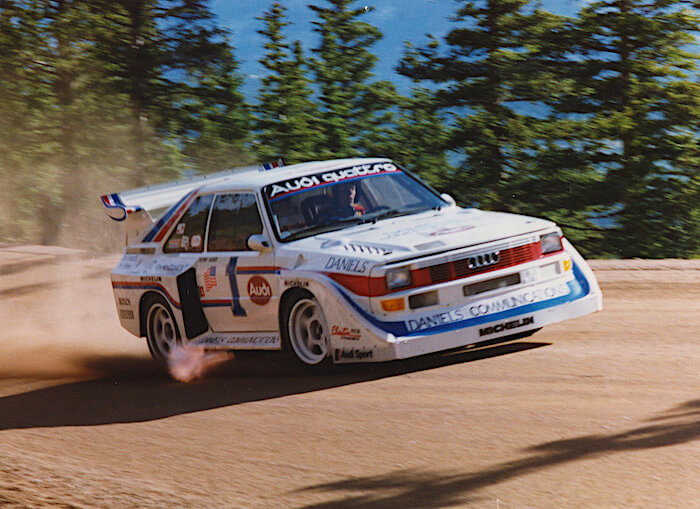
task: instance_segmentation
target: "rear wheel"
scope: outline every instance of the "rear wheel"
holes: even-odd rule
[[[305,366],[314,368],[328,365],[330,360],[330,349],[329,332],[321,306],[311,293],[304,291],[300,291],[286,301],[283,308],[282,319],[282,330],[285,346],[293,355],[295,359]]]
[[[146,333],[149,350],[153,358],[159,361],[166,361],[173,352],[174,348],[180,343],[180,336],[174,316],[167,303],[161,296],[153,296],[147,305],[146,326]]]

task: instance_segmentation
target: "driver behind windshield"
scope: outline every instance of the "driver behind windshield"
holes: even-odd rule
[[[335,216],[342,218],[357,216],[362,216],[365,212],[365,208],[360,204],[355,202],[357,195],[357,184],[353,183],[344,183],[342,184],[337,184],[333,190],[335,201],[335,207],[332,213]]]

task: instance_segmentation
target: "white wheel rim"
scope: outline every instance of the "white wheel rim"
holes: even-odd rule
[[[149,332],[151,335],[151,342],[158,354],[163,357],[167,357],[172,352],[176,342],[176,331],[174,321],[169,311],[161,304],[155,304],[151,309],[149,315]]]
[[[310,365],[318,364],[325,359],[328,353],[328,347],[327,328],[320,308],[314,299],[305,298],[296,302],[290,313],[288,328],[290,342],[298,358],[303,362]]]

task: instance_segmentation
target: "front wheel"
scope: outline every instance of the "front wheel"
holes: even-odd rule
[[[291,351],[296,359],[307,367],[319,367],[327,365],[330,360],[329,354],[330,350],[329,332],[322,309],[314,296],[308,292],[304,291],[287,300],[283,309],[282,324],[282,330],[286,348]]]
[[[180,337],[176,322],[172,312],[170,308],[163,298],[159,296],[154,296],[147,307],[146,330],[147,341],[150,353],[154,359],[161,362],[165,361],[169,358],[180,341]]]

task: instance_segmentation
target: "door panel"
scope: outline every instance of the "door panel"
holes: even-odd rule
[[[219,332],[250,331],[270,331],[278,329],[277,313],[279,296],[278,275],[273,252],[264,253],[251,250],[246,246],[249,235],[264,233],[255,194],[242,192],[217,195],[213,204],[207,241],[207,250],[200,259],[197,268],[198,282],[200,286],[204,313],[213,330]]]
[[[201,258],[197,267],[198,279],[201,291],[203,309],[212,330],[219,332],[248,331],[270,331],[278,329],[277,313],[279,300],[278,279],[278,272],[274,264],[274,257],[272,253],[245,252],[229,252]]]

